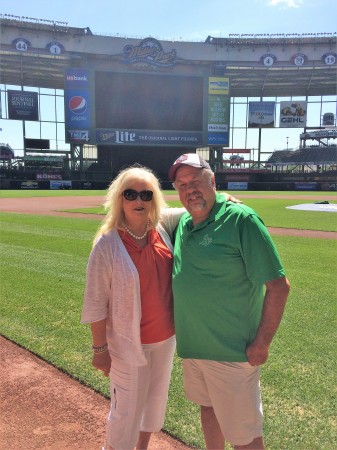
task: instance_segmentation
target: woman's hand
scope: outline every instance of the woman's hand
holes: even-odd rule
[[[111,364],[111,360],[110,355],[108,350],[104,351],[106,352],[98,353],[94,353],[93,355],[92,364],[97,370],[101,370],[103,372],[104,376],[108,377],[109,376]]]
[[[242,203],[242,201],[231,195],[227,193],[224,193],[224,194],[226,197],[226,201],[230,201],[234,203]]]
[[[107,347],[106,326],[106,319],[102,319],[102,320],[95,322],[90,323],[93,341],[93,349],[94,353],[92,361],[92,365],[98,370],[102,370],[105,376],[109,376],[110,369],[111,365],[111,360],[109,352]]]

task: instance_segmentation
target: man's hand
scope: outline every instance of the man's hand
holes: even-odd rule
[[[110,372],[111,362],[109,351],[106,351],[102,353],[94,353],[92,361],[92,365],[98,370],[104,371],[103,372],[104,376],[108,377]]]
[[[263,364],[268,360],[269,348],[273,338],[281,321],[290,288],[290,285],[286,277],[281,277],[267,282],[261,321],[256,334],[254,341],[246,347],[246,355],[249,363],[254,366]]]
[[[259,346],[253,342],[247,346],[246,351],[246,355],[249,363],[253,366],[259,366],[263,364],[267,361],[269,353],[269,347],[267,346],[263,347]]]

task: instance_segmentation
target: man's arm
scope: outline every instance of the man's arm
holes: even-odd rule
[[[261,321],[255,338],[253,342],[247,346],[246,353],[249,363],[254,366],[262,365],[267,361],[269,352],[269,347],[281,321],[290,288],[290,284],[286,277],[282,277],[270,281],[266,283],[266,291],[265,295]]]

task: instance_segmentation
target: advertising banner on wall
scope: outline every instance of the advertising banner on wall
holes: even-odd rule
[[[207,142],[210,145],[215,145],[228,146],[229,142],[229,130],[230,108],[229,85],[229,79],[222,77],[209,77],[208,82],[208,112],[207,133],[208,131]]]
[[[145,144],[168,145],[173,145],[196,146],[202,144],[202,132],[180,132],[162,131],[158,132],[154,131],[143,131],[131,129],[122,131],[115,129],[96,129],[96,140],[97,144],[116,144],[139,145]]]
[[[248,128],[271,128],[275,126],[275,102],[249,102],[248,119]]]
[[[229,189],[227,190],[247,190],[248,188],[248,182],[228,182],[227,188]]]
[[[295,190],[301,190],[308,191],[308,190],[312,191],[316,191],[317,189],[317,182],[295,182]]]
[[[19,189],[28,189],[30,190],[35,189],[39,189],[39,183],[36,181],[22,181],[19,187]]]
[[[60,173],[37,173],[36,176],[36,180],[42,181],[51,180],[62,180],[62,174]]]
[[[38,98],[38,92],[33,92],[21,91],[7,90],[8,100],[8,118],[14,120],[39,121]]]
[[[66,142],[71,142],[84,143],[89,141],[90,117],[89,86],[89,71],[82,69],[72,69],[67,70],[65,74],[65,87],[66,87],[64,95],[65,107],[65,118]]]
[[[330,112],[326,113],[324,113],[322,119],[322,125],[325,126],[331,126],[335,125],[335,117],[334,113]]]
[[[228,78],[220,77],[209,77],[209,84],[208,93],[211,95],[229,95],[229,80]]]
[[[65,190],[72,189],[72,181],[70,180],[51,180],[50,183],[50,189],[53,190]]]
[[[66,120],[66,126],[70,129],[88,129],[90,126],[89,96],[89,92],[84,90],[65,90]]]
[[[66,89],[88,89],[89,87],[89,78],[88,71],[85,69],[71,68],[66,71],[65,78],[65,83]]]
[[[307,114],[307,101],[281,101],[280,104],[280,121],[279,126],[283,128],[303,128],[306,126]]]

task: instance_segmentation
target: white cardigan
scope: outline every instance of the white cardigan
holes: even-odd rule
[[[113,230],[105,236],[101,236],[93,248],[90,255],[87,268],[86,283],[81,321],[83,323],[89,323],[107,319],[106,329],[108,346],[111,355],[120,359],[133,366],[139,366],[146,365],[146,360],[141,346],[140,333],[141,310],[140,287],[138,272],[129,255],[117,231]],[[181,216],[186,211],[182,208],[165,208],[162,212],[161,220],[157,227],[158,231],[172,253],[172,236]]]

